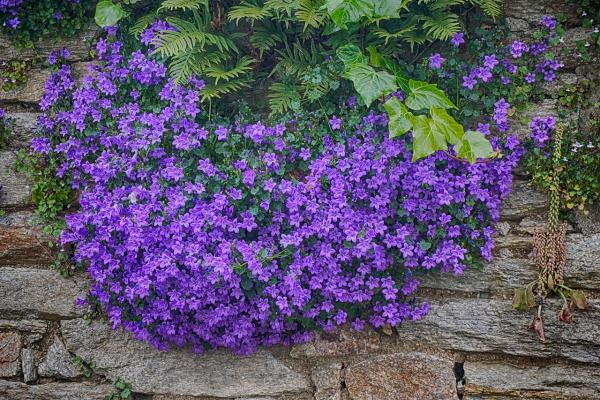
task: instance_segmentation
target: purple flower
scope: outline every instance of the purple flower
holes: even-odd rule
[[[429,67],[432,69],[440,69],[445,60],[439,53],[438,53],[431,55],[429,58]]]
[[[452,35],[450,42],[456,47],[458,47],[465,42],[464,38],[464,34],[463,32],[459,32]]]
[[[475,86],[477,84],[477,80],[473,76],[469,75],[463,77],[463,87],[467,88],[470,90],[472,90]]]
[[[499,64],[499,62],[496,57],[496,55],[488,55],[484,56],[484,66],[491,70],[492,69],[497,65]]]
[[[4,25],[12,29],[16,29],[20,24],[20,20],[18,17],[14,17],[7,20]]]
[[[525,81],[530,84],[534,83],[536,80],[536,78],[535,73],[529,72],[524,78]]]
[[[494,105],[495,105],[493,118],[496,123],[497,127],[500,132],[508,132],[508,116],[510,105],[504,98],[500,98]]]
[[[550,132],[554,129],[556,121],[554,117],[550,116],[546,117],[534,117],[530,123],[530,127],[531,131],[530,136],[533,140],[534,144],[539,148],[544,148],[550,137]]]
[[[542,25],[551,30],[553,30],[555,29],[557,24],[556,20],[553,17],[546,15],[542,17],[541,22]]]
[[[332,130],[338,130],[341,128],[342,124],[342,120],[338,118],[334,115],[330,120],[329,123]]]
[[[523,54],[529,50],[529,47],[524,43],[520,41],[516,40],[514,41],[513,41],[510,47],[510,52],[512,57],[515,58],[520,58]]]

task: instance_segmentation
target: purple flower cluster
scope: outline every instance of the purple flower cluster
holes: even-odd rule
[[[473,66],[467,74],[462,77],[462,87],[472,90],[480,83],[489,83],[498,78],[502,84],[507,85],[512,81],[510,75],[519,75],[526,83],[531,84],[541,80],[550,81],[554,80],[557,72],[562,65],[558,61],[546,59],[545,54],[549,44],[556,35],[556,21],[549,17],[544,17],[542,23],[549,31],[543,40],[529,44],[519,41],[515,41],[505,48],[500,50],[498,54],[484,55],[481,61],[481,66]],[[532,56],[524,60],[526,55]],[[521,64],[519,68],[515,63]],[[532,65],[526,65],[531,61]]]
[[[6,27],[12,29],[16,29],[20,25],[20,21],[17,15],[22,5],[23,0],[0,0],[0,14],[6,14],[4,25]]]
[[[500,98],[494,105],[494,113],[493,118],[499,131],[502,132],[507,132],[509,128],[508,123],[508,117],[510,105],[504,98]]]
[[[202,123],[200,97],[202,82],[196,78],[190,85],[176,86],[168,79],[165,67],[140,51],[124,57],[121,42],[101,40],[96,47],[101,61],[76,89],[68,66],[62,67],[49,79],[41,107],[49,112],[39,120],[46,134],[34,141],[34,150],[51,153],[80,194],[81,209],[68,216],[61,243],[75,245],[75,260],[86,265],[92,281],[91,298],[102,305],[114,327],[120,326],[160,348],[191,345],[195,351],[223,347],[247,354],[258,346],[308,341],[316,329],[330,330],[349,322],[357,330],[368,324],[377,328],[423,317],[429,306],[414,301],[419,275],[433,269],[459,274],[476,259],[491,259],[493,224],[498,218],[501,201],[511,189],[511,171],[523,152],[513,137],[502,146],[495,138],[491,141],[507,155],[491,162],[472,165],[438,155],[413,163],[407,142],[388,138],[386,116],[370,112],[357,124],[346,123],[360,111],[344,107],[330,121],[292,120],[271,124],[238,121],[214,125]]]
[[[549,140],[551,131],[554,129],[556,121],[554,117],[550,116],[545,117],[537,117],[533,118],[530,124],[531,132],[530,136],[532,139],[536,147],[540,148],[544,148]]]

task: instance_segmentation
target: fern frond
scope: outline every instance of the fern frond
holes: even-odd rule
[[[289,19],[292,17],[294,13],[300,6],[299,4],[300,0],[269,0],[265,3],[265,7],[277,13],[285,13]]]
[[[379,39],[383,39],[386,45],[393,40],[398,40],[407,37],[407,34],[414,31],[416,29],[416,25],[411,25],[406,28],[396,32],[390,32],[383,28],[378,27],[373,30],[373,35]]]
[[[232,80],[228,82],[219,84],[209,84],[202,89],[201,96],[201,101],[205,101],[213,99],[219,99],[224,95],[232,93],[251,86],[250,83],[252,82],[248,79],[238,79],[236,80]]]
[[[498,17],[502,14],[502,0],[470,0],[471,3],[478,6],[490,17],[494,19]]]
[[[216,84],[218,84],[220,80],[229,81],[235,78],[239,78],[240,76],[245,74],[252,69],[251,66],[255,61],[252,57],[244,56],[239,60],[234,67],[230,69],[225,69],[222,65],[217,65],[206,68],[205,75],[209,77],[214,78]]]
[[[459,18],[455,13],[437,12],[429,16],[424,16],[423,19],[424,20],[423,27],[429,36],[431,40],[447,40],[454,34],[460,31],[460,25]]]
[[[292,109],[293,102],[299,101],[299,95],[296,86],[278,82],[279,83],[274,83],[270,86],[268,95],[269,102],[269,106],[271,110],[271,114],[282,114]]]
[[[326,20],[326,11],[323,7],[324,2],[321,0],[299,0],[299,7],[295,14],[297,19],[304,24],[304,32],[309,26],[317,29],[324,25]]]
[[[240,5],[232,7],[229,11],[228,15],[228,19],[237,23],[243,19],[247,19],[252,22],[265,19],[271,16],[270,9],[266,6],[262,7],[251,3],[247,1],[242,1]]]
[[[153,22],[156,16],[156,14],[152,13],[147,15],[140,17],[130,29],[129,32],[136,37],[139,37],[144,30]]]
[[[223,52],[231,52],[238,53],[238,48],[231,39],[221,35],[204,30],[207,26],[199,26],[193,23],[177,18],[168,18],[167,21],[175,27],[176,31],[168,31],[161,33],[154,43],[157,47],[154,52],[167,57],[172,57],[195,48],[200,51],[204,50],[207,44],[213,45]]]
[[[266,21],[255,28],[254,33],[250,36],[249,40],[252,45],[257,49],[258,49],[261,57],[263,56],[264,52],[269,50],[275,47],[279,43],[285,41],[285,33],[281,32],[274,24],[269,21]]]
[[[200,6],[205,5],[203,6],[208,7],[208,0],[164,0],[158,10],[160,11],[164,9],[171,10],[196,10],[200,8]]]

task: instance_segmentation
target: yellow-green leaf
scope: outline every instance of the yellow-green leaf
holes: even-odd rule
[[[450,115],[448,113],[445,109],[439,108],[430,108],[430,113],[431,117],[435,124],[438,129],[443,132],[445,136],[448,143],[455,145],[461,141],[464,135],[464,130],[463,126]]]
[[[452,101],[447,97],[443,91],[439,89],[436,85],[421,81],[409,80],[408,84],[410,92],[405,102],[408,108],[415,110],[429,109],[433,107],[446,109],[451,108],[456,108]]]
[[[390,138],[394,138],[402,135],[412,129],[412,120],[414,116],[398,98],[392,97],[383,105],[388,114],[388,126],[390,133]]]
[[[475,131],[467,131],[463,136],[461,141],[458,142],[454,147],[458,157],[468,160],[472,164],[476,162],[480,158],[488,158],[494,155],[492,146],[483,133]]]
[[[447,143],[444,134],[438,130],[432,120],[428,116],[420,115],[413,118],[413,161],[427,156],[432,154],[438,150],[447,150]]]

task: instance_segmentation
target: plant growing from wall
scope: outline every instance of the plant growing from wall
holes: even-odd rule
[[[271,87],[268,95],[272,112],[285,112],[307,103],[321,106],[326,97],[339,97],[345,79],[349,80],[367,108],[377,99],[383,100],[400,88],[407,96],[408,112],[398,99],[392,99],[386,109],[394,123],[391,133],[395,138],[413,129],[414,150],[413,155],[416,160],[453,145],[457,156],[473,163],[479,158],[492,158],[491,145],[481,132],[468,131],[451,115],[456,106],[436,85],[411,79],[399,65],[397,53],[416,51],[436,40],[447,40],[461,29],[460,17],[455,13],[457,6],[468,3],[478,5],[493,18],[499,15],[500,4],[497,0],[447,2],[387,1],[273,1],[211,2],[204,0],[166,1],[152,14],[142,17],[133,27],[137,34],[159,15],[166,21],[153,43],[156,55],[169,62],[171,75],[180,83],[195,75],[207,78],[207,85],[203,92],[203,100],[211,100],[246,89],[254,82]],[[116,19],[124,17],[127,13],[120,4],[105,1],[98,4],[96,21],[103,25],[114,24]]]
[[[367,324],[387,330],[403,321],[421,318],[428,308],[414,299],[419,275],[433,269],[457,273],[491,258],[493,223],[498,218],[501,201],[509,192],[512,169],[522,153],[515,138],[493,141],[494,150],[502,150],[504,158],[472,165],[440,153],[413,163],[410,138],[389,139],[386,114],[357,105],[355,98],[337,106],[335,117],[321,110],[264,120],[248,110],[231,116],[209,115],[199,100],[205,83],[197,78],[179,86],[170,81],[166,67],[148,54],[152,48],[128,54],[115,32],[97,43],[99,62],[80,87],[73,85],[68,64],[55,69],[41,103],[47,115],[40,120],[45,134],[31,142],[37,153],[54,158],[58,170],[80,194],[81,208],[69,215],[61,243],[75,246],[75,260],[85,266],[92,277],[91,304],[101,304],[110,322],[161,348],[189,345],[196,351],[224,346],[245,354],[262,345],[308,341],[314,331],[351,323],[358,330]]]
[[[550,186],[550,207],[547,226],[546,230],[539,230],[534,233],[533,240],[533,260],[538,269],[538,279],[523,288],[516,289],[513,301],[513,307],[518,310],[526,311],[533,307],[537,308],[536,314],[530,326],[541,341],[545,341],[543,317],[543,308],[546,298],[551,294],[559,295],[563,302],[563,306],[557,315],[557,319],[564,322],[572,322],[574,308],[583,310],[587,308],[587,302],[584,293],[579,290],[574,290],[564,285],[564,279],[566,260],[566,223],[559,223],[560,205],[561,198],[560,193],[560,183],[559,173],[561,166],[561,156],[564,131],[564,125],[560,122],[556,128],[554,139],[554,148],[552,158],[554,169]]]
[[[66,37],[71,36],[81,28],[89,18],[94,1],[70,0],[0,0],[0,25],[3,31],[16,41],[19,46],[32,47],[41,37]]]

